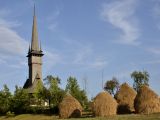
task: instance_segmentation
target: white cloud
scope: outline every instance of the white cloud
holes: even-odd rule
[[[116,72],[113,76],[117,78],[119,81],[121,85],[122,83],[126,82],[130,85],[132,86],[133,82],[133,81],[131,77],[131,73],[136,69],[133,68],[129,68],[131,69],[123,69],[120,71]]]
[[[5,64],[7,62],[2,59],[0,59],[0,64]]]
[[[160,1],[158,0],[155,1],[155,6],[153,7],[153,11],[154,13],[153,14],[157,16],[160,16],[160,10],[159,12],[160,6]]]
[[[14,31],[11,29],[7,27],[0,26],[0,50],[1,53],[5,53],[11,55],[24,55],[24,54],[26,50],[28,45],[27,42]]]
[[[152,55],[156,56],[156,58],[151,60],[145,61],[144,60],[141,64],[140,62],[139,65],[151,65],[160,64],[160,60],[157,59],[157,58],[160,54],[160,47],[158,47],[154,46],[156,47],[151,47],[145,48],[146,51]]]
[[[92,44],[88,43],[84,43],[78,42],[81,40],[75,40],[65,37],[61,38],[63,39],[63,43],[64,41],[67,47],[68,45],[70,48],[69,50],[72,55],[72,57],[69,56],[69,59],[73,59],[68,62],[72,62],[70,64],[84,65],[84,64],[86,65],[89,59],[93,53],[93,51]]]
[[[49,23],[48,28],[49,30],[54,31],[55,31],[58,25],[57,17],[58,18],[60,14],[60,9],[57,8],[55,11],[50,14],[47,18],[47,22]]]
[[[153,47],[155,48],[148,48],[147,51],[149,51],[151,53],[158,55],[160,54],[160,48]]]
[[[92,48],[88,45],[84,46],[81,46],[77,52],[76,52],[73,62],[75,64],[84,64],[89,56],[92,54]]]
[[[118,28],[123,32],[119,37],[117,42],[120,43],[125,44],[136,45],[140,43],[136,40],[139,38],[140,34],[140,33],[139,29],[137,25],[137,21],[134,15],[135,11],[136,5],[137,0],[116,0],[110,3],[107,3],[103,4],[103,8],[101,12],[101,15],[104,20],[110,23],[117,28]]]
[[[27,41],[22,38],[13,28],[17,27],[21,24],[17,21],[9,21],[7,18],[7,17],[10,13],[9,10],[2,9],[4,10],[0,10],[0,59],[1,63],[5,63],[8,66],[12,67],[13,65],[14,64],[18,66],[19,66],[19,62],[22,60],[23,62],[23,58],[19,58],[21,57],[24,56],[27,50],[28,46],[28,45]],[[11,59],[14,60],[11,62],[13,63],[9,62]],[[15,64],[13,61],[17,61],[16,62]]]
[[[52,21],[57,19],[57,18],[60,14],[60,9],[57,8],[57,9],[50,14],[47,18],[47,21]]]
[[[50,65],[50,67],[55,65],[61,61],[61,57],[60,54],[54,53],[55,52],[50,52],[46,50],[44,53],[45,54],[44,61],[46,61],[45,64],[48,65],[47,68],[49,68],[49,67]]]
[[[33,7],[35,3],[34,0],[28,0],[29,5]]]
[[[91,62],[91,67],[99,69],[102,69],[107,66],[105,65],[108,65],[108,62],[106,60],[98,58],[99,59],[96,59],[92,64]]]
[[[56,23],[51,23],[48,27],[49,30],[54,31],[55,31],[58,25],[58,23],[54,22]]]
[[[0,21],[0,26],[3,27],[11,28],[20,26],[22,24],[17,21],[7,21],[1,18]]]
[[[27,54],[28,46],[28,42],[23,38],[14,30],[13,31],[12,27],[16,27],[18,24],[18,22],[13,21],[9,21],[3,18],[4,14],[1,16],[2,13],[5,13],[3,9],[3,12],[0,11],[0,63],[2,64],[6,63],[7,66],[15,68],[21,68],[28,65],[26,64],[28,63],[24,63],[25,58],[26,60],[25,55]],[[60,61],[60,55],[56,54],[57,53],[52,53],[44,49],[45,53],[46,69],[48,69],[52,67],[54,65],[59,61]],[[11,58],[14,61],[10,62]],[[15,61],[17,62],[12,62]],[[6,13],[8,13],[7,11]]]
[[[153,61],[148,61],[141,63],[144,64],[152,64],[150,65],[156,64],[160,64],[160,60],[151,60]]]
[[[8,18],[9,15],[10,17],[11,12],[7,9],[1,9],[0,12],[0,26],[3,27],[12,28],[20,26],[22,24],[18,21],[14,20],[15,21],[10,21],[6,18]]]
[[[159,30],[160,28],[160,24],[159,19],[160,21],[160,0],[154,0],[154,6],[152,12],[153,10],[153,16],[156,20],[156,25]]]
[[[117,73],[116,75],[118,79],[127,80],[128,79],[129,80],[131,72],[133,71],[129,70],[125,70],[127,71],[122,71]]]
[[[81,68],[85,68],[90,69],[92,68],[97,69],[101,69],[107,66],[105,65],[108,65],[108,61],[105,59],[103,55],[97,55],[97,53],[95,53],[93,47],[91,43],[83,43],[79,42],[79,40],[76,41],[68,38],[65,38],[63,39],[67,46],[68,45],[73,47],[69,49],[72,50],[73,54],[72,52],[72,57],[68,56],[71,58],[73,58],[73,59],[68,61],[67,64],[78,65],[82,66],[81,67]]]
[[[0,17],[5,17],[9,15],[10,13],[10,11],[6,9],[1,9],[0,12]]]

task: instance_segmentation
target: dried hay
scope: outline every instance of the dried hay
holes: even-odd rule
[[[93,109],[92,109],[95,116],[102,116],[102,117],[111,115],[115,115],[117,111],[117,103],[115,99],[107,92],[102,92],[100,93],[95,97],[92,105]]]
[[[145,114],[155,113],[160,112],[160,103],[158,95],[152,90],[147,86],[145,85],[141,87],[135,99],[135,103],[134,104],[136,113]]]
[[[59,117],[62,118],[74,118],[81,117],[82,111],[82,107],[80,103],[75,98],[70,95],[66,95],[62,101],[59,106]]]
[[[115,96],[116,100],[117,100],[118,106],[117,113],[121,114],[125,114],[132,113],[135,111],[134,106],[134,100],[136,96],[137,92],[136,94],[136,91],[132,88],[126,83],[125,83],[121,85],[119,90]]]

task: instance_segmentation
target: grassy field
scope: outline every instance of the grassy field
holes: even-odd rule
[[[68,120],[74,120],[74,119],[79,120],[160,120],[160,114],[143,115],[136,115],[132,114],[134,115],[119,115],[113,116],[102,118],[103,117],[91,118],[74,118]],[[21,114],[23,115],[19,115],[12,117],[1,116],[0,119],[1,120],[55,120],[59,119],[58,116],[54,116],[42,115],[37,115],[25,114]],[[65,119],[67,120],[69,119]]]

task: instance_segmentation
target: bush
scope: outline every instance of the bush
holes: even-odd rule
[[[53,106],[55,107],[50,107],[50,113],[53,114],[58,114],[59,113],[59,109],[58,106]]]
[[[8,111],[6,114],[7,117],[14,117],[15,116],[14,112]]]
[[[0,114],[5,114],[10,110],[10,106],[12,105],[10,105],[12,97],[12,96],[7,86],[8,85],[4,85],[3,91],[2,89],[0,92]]]
[[[16,91],[15,89],[14,95],[10,103],[11,105],[10,106],[10,110],[15,112],[16,114],[20,114],[25,113],[27,108],[28,108],[30,104],[29,101],[30,103],[29,99],[30,101],[28,93],[23,88],[16,86]]]
[[[47,107],[41,107],[35,106],[31,106],[26,109],[26,113],[33,114],[50,114],[50,109]]]

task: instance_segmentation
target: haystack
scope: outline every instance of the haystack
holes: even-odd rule
[[[136,113],[147,114],[160,112],[160,104],[158,95],[152,90],[147,86],[145,85],[141,87],[135,99],[135,103],[134,104]]]
[[[132,113],[135,111],[134,106],[134,100],[136,96],[137,92],[136,94],[136,91],[132,88],[126,83],[125,83],[121,85],[119,90],[115,96],[116,99],[118,103],[118,106],[117,113],[121,114],[125,114]]]
[[[82,107],[80,103],[75,98],[70,95],[66,95],[62,101],[59,106],[59,117],[62,118],[69,118],[74,117],[72,118],[79,117],[80,117],[82,113]]]
[[[100,93],[94,98],[93,105],[92,104],[93,109],[92,109],[95,116],[102,116],[102,117],[111,115],[115,115],[117,111],[117,103],[115,99],[107,92],[102,92]]]

